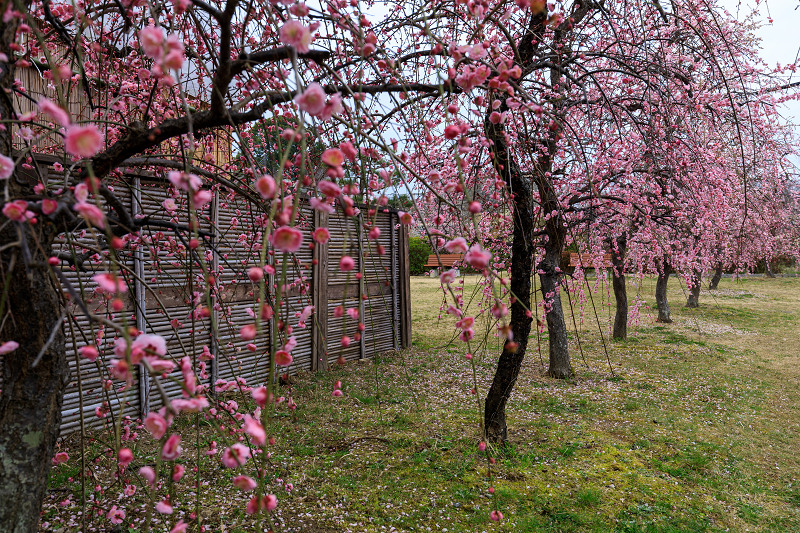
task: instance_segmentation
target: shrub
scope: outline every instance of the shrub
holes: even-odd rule
[[[426,268],[425,265],[432,251],[428,241],[420,237],[409,237],[409,249],[410,271],[410,275],[420,275],[426,272]]]

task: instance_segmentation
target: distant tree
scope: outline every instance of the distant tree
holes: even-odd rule
[[[409,237],[409,249],[410,271],[411,275],[420,275],[424,273],[426,269],[425,265],[429,256],[433,251],[425,238],[415,237]]]

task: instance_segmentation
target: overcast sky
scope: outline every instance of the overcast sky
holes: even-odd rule
[[[733,15],[741,19],[748,15],[754,7],[758,7],[764,24],[756,34],[761,40],[761,55],[768,64],[773,67],[777,64],[785,65],[795,63],[800,47],[800,0],[762,0],[758,2],[754,0],[721,0],[721,4],[727,8]],[[800,122],[800,103],[794,101],[785,106],[784,114],[796,127]],[[800,70],[793,77],[790,81],[800,81]],[[798,86],[795,91],[800,91]],[[772,23],[768,22],[771,17]]]

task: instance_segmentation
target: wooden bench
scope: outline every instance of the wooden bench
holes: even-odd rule
[[[591,254],[570,253],[569,266],[570,267],[595,268]],[[605,268],[612,268],[612,261],[611,254],[604,254],[600,265],[598,266]]]
[[[465,254],[439,254],[438,259],[436,254],[430,254],[427,263],[423,266],[427,267],[438,268],[449,267],[453,267],[454,264],[462,262]]]

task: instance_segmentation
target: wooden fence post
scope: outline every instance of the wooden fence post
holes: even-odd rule
[[[400,229],[399,238],[400,236],[399,257],[400,266],[399,270],[400,284],[400,310],[401,344],[402,348],[409,348],[412,342],[411,327],[411,308],[410,285],[409,233],[408,226],[402,225]]]
[[[215,389],[214,385],[219,378],[219,359],[220,355],[218,334],[219,320],[219,315],[217,309],[217,292],[220,285],[218,281],[212,290],[210,297],[211,306],[209,319],[210,321],[210,348],[213,358],[210,362],[210,385],[209,390],[215,395]],[[219,255],[218,248],[221,241],[221,235],[219,231],[219,217],[220,203],[218,190],[214,195],[212,207],[212,241],[213,245],[212,250],[212,271],[215,278],[219,275]]]
[[[358,240],[359,272],[361,275],[361,279],[358,279],[358,294],[359,322],[365,321],[365,306],[364,302],[366,269],[364,265],[365,261],[363,231],[363,217],[360,213],[354,220],[356,224],[356,228]],[[366,331],[359,331],[359,359],[366,359],[365,335]]]
[[[135,279],[134,281],[136,326],[139,331],[146,332],[146,304],[144,280],[144,252],[141,241],[133,253]],[[150,409],[149,400],[150,381],[148,372],[143,365],[137,365],[140,412],[142,419],[148,414]],[[132,182],[132,216],[142,215],[141,204],[142,200],[141,181],[139,176],[134,176]]]
[[[313,252],[312,271],[312,284],[314,313],[312,337],[312,372],[326,369],[328,365],[326,341],[327,337],[328,307],[327,285],[328,273],[328,243],[315,243]],[[314,209],[312,236],[315,229],[328,226],[328,213]]]

